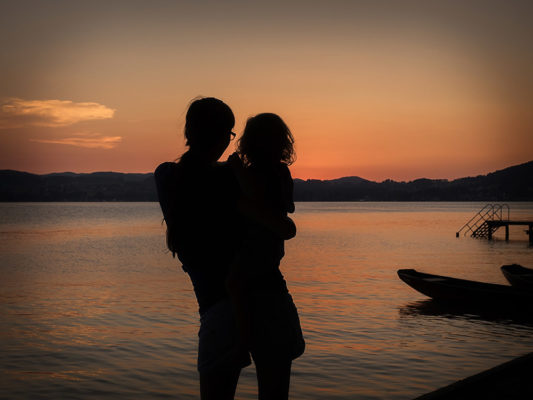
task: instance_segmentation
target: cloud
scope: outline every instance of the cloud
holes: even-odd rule
[[[17,98],[10,98],[0,106],[0,129],[13,128],[18,128],[28,126],[57,127],[71,125],[83,121],[104,119],[108,119],[113,117],[115,110],[98,103],[92,102],[81,102],[77,103],[69,100],[25,100]]]
[[[122,141],[122,137],[118,136],[103,136],[99,134],[85,134],[81,133],[75,135],[72,137],[60,139],[30,139],[30,141],[42,143],[67,145],[85,148],[89,148],[94,149],[98,148],[103,149],[111,149],[113,148]]]

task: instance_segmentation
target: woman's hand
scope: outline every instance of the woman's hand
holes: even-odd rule
[[[242,161],[238,153],[234,152],[229,156],[227,161],[233,170],[237,173],[243,170],[244,166]]]

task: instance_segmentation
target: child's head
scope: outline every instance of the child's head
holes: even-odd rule
[[[242,136],[239,141],[238,147],[238,151],[241,155],[246,165],[257,164],[267,164],[283,162],[289,165],[293,163],[295,158],[294,145],[294,139],[288,127],[278,115],[271,113],[262,113],[248,119]]]

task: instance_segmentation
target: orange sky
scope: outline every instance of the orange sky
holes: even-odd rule
[[[231,106],[237,117],[236,131],[240,133],[247,117],[262,112],[276,112],[288,123],[296,139],[297,161],[291,169],[294,177],[326,179],[354,175],[378,181],[386,179],[449,178],[481,174],[533,159],[533,43],[532,6],[524,1],[471,1],[459,2],[409,1],[247,2],[178,2],[133,0],[108,2],[29,1],[3,2],[0,6],[0,145],[0,169],[14,169],[37,173],[106,171],[149,172],[162,161],[176,159],[183,151],[182,126],[188,101],[199,95],[219,97]]]

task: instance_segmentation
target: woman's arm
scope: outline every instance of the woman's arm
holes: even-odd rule
[[[157,193],[159,203],[164,217],[167,222],[170,218],[171,210],[170,204],[172,203],[172,197],[170,192],[168,183],[170,174],[171,174],[172,165],[170,162],[166,162],[159,165],[154,172],[154,177]]]
[[[177,233],[176,228],[176,223],[177,219],[176,215],[179,208],[179,203],[175,184],[177,164],[170,162],[166,162],[159,165],[154,172],[154,178],[156,186],[159,203],[162,211],[165,223],[167,227],[166,234],[167,247],[172,253],[173,257],[175,257],[177,250],[175,247],[175,242]]]

